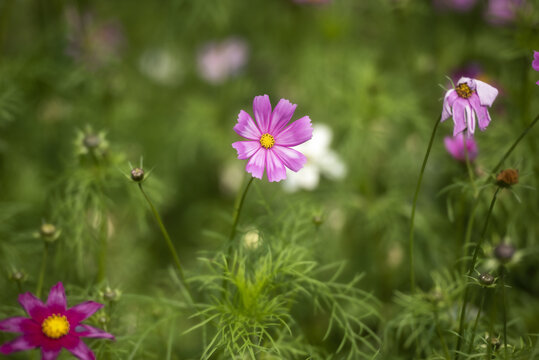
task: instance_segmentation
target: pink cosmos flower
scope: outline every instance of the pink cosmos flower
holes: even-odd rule
[[[454,158],[459,161],[466,161],[466,152],[467,150],[469,160],[472,161],[477,157],[478,151],[477,144],[473,137],[465,137],[461,132],[459,134],[453,137],[448,136],[444,138],[444,144],[446,149],[450,155]]]
[[[229,78],[239,73],[246,64],[249,57],[249,49],[247,44],[243,39],[232,37],[220,42],[211,42],[207,44],[199,51],[198,58],[198,69],[201,76],[210,83],[214,84],[218,84],[222,83]]]
[[[518,13],[524,4],[524,0],[490,0],[485,14],[486,20],[490,23],[494,25],[505,25],[514,21]]]
[[[532,67],[535,71],[539,71],[539,53],[538,51],[534,51],[534,59],[532,63]],[[539,81],[537,81],[536,84],[539,85]]]
[[[441,117],[442,122],[452,116],[454,123],[454,128],[453,137],[466,130],[468,135],[473,135],[475,131],[475,120],[477,115],[479,127],[484,132],[491,120],[487,107],[490,107],[498,94],[498,90],[490,85],[477,79],[462,77],[458,82],[456,87],[447,91],[444,98],[443,109]]]
[[[60,282],[51,288],[46,304],[29,292],[19,295],[18,301],[31,318],[13,317],[0,321],[0,331],[21,333],[22,335],[11,341],[0,346],[0,353],[6,355],[13,352],[41,348],[42,360],[53,360],[57,358],[62,348],[66,349],[79,359],[84,360],[95,360],[95,354],[82,342],[81,337],[114,339],[113,335],[85,324],[80,323],[88,318],[104,305],[91,301],[87,301],[68,309],[66,305],[66,298],[63,284]]]
[[[280,99],[273,112],[268,94],[254,97],[253,108],[256,121],[256,125],[248,113],[241,110],[238,116],[238,122],[234,128],[235,132],[249,141],[235,141],[232,145],[237,151],[239,159],[249,159],[245,170],[256,178],[262,179],[265,168],[267,172],[267,177],[270,182],[277,182],[286,178],[286,167],[296,172],[302,168],[306,161],[306,156],[290,147],[299,145],[312,138],[313,131],[310,118],[305,116],[289,124],[297,105],[291,103],[285,99]]]

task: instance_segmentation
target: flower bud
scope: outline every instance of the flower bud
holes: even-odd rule
[[[481,285],[486,286],[492,285],[494,283],[495,279],[491,274],[487,273],[483,273],[479,275],[479,278],[478,278]]]
[[[115,302],[119,300],[121,296],[121,292],[117,289],[111,289],[108,285],[104,290],[99,292],[100,296],[106,301]]]
[[[144,170],[138,167],[131,170],[131,179],[136,182],[141,182],[144,178]]]
[[[53,224],[48,223],[44,223],[40,228],[39,233],[42,239],[48,242],[54,242],[58,237],[60,232],[57,229]]]
[[[519,174],[518,170],[512,169],[507,169],[503,170],[497,175],[496,180],[496,184],[501,187],[508,188],[518,183],[519,178]]]
[[[317,215],[313,216],[312,220],[313,222],[317,227],[321,225],[322,223],[323,225],[324,220],[321,215]]]
[[[500,243],[494,250],[494,255],[500,262],[505,263],[511,260],[516,250],[514,246],[504,243]]]
[[[9,273],[9,279],[14,281],[17,282],[21,283],[27,280],[27,275],[23,272],[18,270],[14,270]]]
[[[92,134],[87,134],[83,139],[83,145],[88,149],[94,149],[98,147],[100,145],[101,141],[100,137],[98,135]]]

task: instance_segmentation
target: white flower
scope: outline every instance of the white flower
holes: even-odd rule
[[[172,86],[177,84],[180,80],[182,74],[179,60],[169,51],[165,49],[152,49],[144,52],[140,58],[139,63],[139,68],[142,73],[149,78],[157,83],[167,86]]]
[[[313,190],[318,186],[321,175],[333,180],[343,179],[347,172],[347,167],[339,157],[337,153],[329,148],[332,137],[332,131],[327,125],[321,124],[315,124],[313,127],[313,136],[311,140],[296,147],[296,150],[304,154],[307,158],[307,162],[302,170],[297,173],[287,170],[287,177],[283,184],[285,191],[293,192],[300,189]]]

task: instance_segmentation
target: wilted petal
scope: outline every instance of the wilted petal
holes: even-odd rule
[[[13,317],[0,321],[0,331],[20,333],[30,331],[36,328],[39,330],[39,325],[34,321],[30,319],[22,317]]]
[[[477,116],[480,129],[483,131],[486,129],[489,124],[491,120],[488,110],[489,109],[485,106],[481,106],[480,102],[478,97],[474,94],[470,99],[470,103]]]
[[[15,339],[0,346],[0,353],[6,355],[10,354],[14,352],[29,350],[38,346],[31,342],[27,336],[23,335]]]
[[[251,157],[261,146],[259,141],[239,141],[233,143],[232,146],[237,151],[238,155],[238,159],[247,159]]]
[[[475,81],[476,91],[480,101],[481,105],[490,107],[494,101],[498,94],[498,90],[492,86],[486,83],[479,80],[473,80]]]
[[[255,96],[253,103],[253,109],[255,118],[259,128],[262,133],[267,133],[269,128],[272,112],[270,100],[268,95],[261,96]]]
[[[462,132],[466,129],[466,124],[465,109],[468,104],[467,100],[460,99],[455,101],[453,107],[454,132],[453,134],[454,136]]]
[[[296,172],[300,170],[303,167],[307,160],[305,156],[301,153],[293,149],[277,145],[272,148],[272,151],[276,154],[286,167]]]
[[[276,145],[289,146],[295,146],[300,144],[312,138],[312,134],[313,130],[311,125],[311,121],[309,117],[305,116],[295,121],[279,133],[274,135]]]
[[[269,133],[275,134],[281,131],[288,123],[290,121],[297,106],[298,105],[292,103],[285,99],[280,99],[280,100],[273,111],[269,128]]]
[[[254,122],[249,114],[243,110],[241,110],[238,116],[238,123],[234,127],[234,131],[241,136],[248,139],[253,140],[257,140],[261,137],[262,133],[260,131],[256,126]]]
[[[286,169],[283,163],[277,155],[271,149],[266,152],[266,161],[267,177],[270,182],[277,182],[286,179]]]
[[[445,97],[444,96],[443,109],[441,119],[442,122],[451,117],[452,113],[452,107],[455,101],[458,97],[458,95],[454,89],[449,89],[451,90],[447,91]]]
[[[470,106],[466,106],[465,109],[466,119],[467,125],[467,129],[468,133],[473,135],[475,131],[475,113]]]
[[[40,322],[47,317],[50,313],[40,299],[36,298],[31,292],[27,292],[19,295],[18,300],[22,307],[23,307],[30,317],[32,317],[35,321]]]
[[[66,309],[66,297],[64,288],[62,283],[60,282],[53,286],[50,290],[46,305],[51,313],[63,313]]]
[[[262,179],[264,172],[266,157],[265,153],[266,151],[264,148],[260,147],[252,157],[249,161],[246,166],[246,171],[252,174],[253,177],[260,179]]]
[[[91,326],[83,324],[79,324],[75,329],[76,334],[81,337],[96,338],[102,338],[114,340],[116,338],[111,334],[106,332],[100,329],[95,328]]]
[[[92,315],[98,310],[104,306],[99,303],[91,301],[87,301],[77,305],[67,310],[65,314],[70,324],[76,324],[88,318]]]
[[[65,348],[75,356],[81,360],[95,360],[95,356],[93,352],[88,348],[86,344],[79,339],[72,344],[66,345],[65,344]]]
[[[61,347],[60,349],[46,349],[42,348],[41,351],[42,356],[41,360],[56,360],[59,355],[61,351]]]

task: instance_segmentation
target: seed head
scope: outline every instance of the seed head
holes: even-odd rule
[[[511,260],[516,250],[514,246],[504,243],[500,243],[494,250],[494,255],[500,262],[505,263]]]
[[[144,171],[142,168],[138,168],[138,167],[131,170],[131,179],[136,182],[141,182],[144,178]]]
[[[479,283],[480,281],[481,285],[488,286],[493,284],[495,280],[495,279],[491,274],[487,273],[484,273],[479,276]]]
[[[508,188],[518,183],[519,178],[519,174],[518,170],[512,169],[506,169],[504,170],[503,170],[498,174],[496,178],[497,182],[497,185],[501,187]]]
[[[88,149],[94,149],[98,147],[101,143],[101,140],[99,136],[94,134],[87,134],[83,139],[83,145]]]

